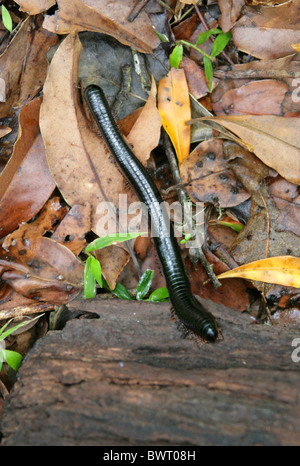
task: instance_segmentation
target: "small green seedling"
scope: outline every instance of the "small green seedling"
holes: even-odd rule
[[[212,63],[215,57],[219,55],[225,48],[230,40],[232,36],[231,32],[229,31],[225,33],[220,29],[216,28],[213,28],[208,31],[206,31],[198,36],[198,38],[195,45],[189,42],[184,40],[180,40],[173,50],[170,56],[170,66],[172,67],[179,68],[183,55],[183,45],[193,48],[197,51],[203,55],[203,61],[205,74],[209,87],[210,92],[212,91],[213,81],[213,67]],[[212,34],[217,36],[213,43],[211,55],[208,54],[198,47],[200,45],[207,41]]]
[[[117,283],[115,288],[111,289],[102,275],[101,266],[100,262],[91,254],[91,252],[108,246],[112,244],[130,240],[146,233],[144,232],[140,233],[135,233],[108,235],[101,238],[98,238],[87,246],[84,251],[88,256],[85,264],[84,277],[84,295],[86,299],[91,299],[95,297],[96,291],[96,282],[102,288],[104,287],[120,299],[131,300],[133,299],[131,295],[124,285]],[[153,270],[147,270],[141,277],[137,286],[136,297],[137,300],[143,300],[147,294],[151,286],[154,274]],[[155,302],[162,301],[166,301],[169,295],[167,288],[161,288],[154,291],[147,300]]]
[[[21,364],[22,358],[21,354],[17,352],[5,349],[5,344],[4,340],[11,334],[16,330],[21,327],[28,324],[28,323],[38,319],[45,314],[42,314],[34,318],[27,320],[16,325],[6,330],[5,330],[13,319],[10,319],[0,330],[0,372],[2,368],[3,362],[6,362],[13,370],[18,371]]]
[[[180,241],[180,244],[184,244],[191,239],[191,235],[192,234],[188,233],[184,236],[186,237]]]

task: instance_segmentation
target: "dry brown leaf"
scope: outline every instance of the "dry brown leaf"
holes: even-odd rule
[[[28,17],[20,27],[16,34],[12,39],[8,47],[0,57],[0,77],[5,81],[5,97],[4,102],[0,103],[0,119],[12,113],[14,106],[19,106],[25,101],[30,100],[36,95],[43,85],[46,76],[48,64],[46,57],[47,50],[58,42],[57,35],[35,26],[34,18]]]
[[[280,212],[277,218],[277,231],[290,231],[294,233],[300,237],[300,224],[299,220],[300,216],[300,203],[299,186],[291,183],[279,177],[270,185],[270,194],[271,194],[276,206]]]
[[[95,256],[100,262],[102,266],[102,273],[108,284],[111,289],[114,289],[116,285],[117,279],[125,266],[126,266],[130,259],[130,256],[127,250],[126,250],[120,245],[118,246],[112,245],[105,248],[95,251]]]
[[[36,237],[29,240],[24,246],[22,253],[14,254],[1,248],[0,253],[0,274],[3,281],[8,284],[18,293],[26,297],[50,302],[56,304],[60,304],[65,303],[74,298],[80,291],[83,285],[83,278],[84,266],[72,253],[69,249],[47,237]]]
[[[260,5],[269,6],[274,6],[278,7],[286,4],[291,2],[293,0],[246,0],[246,3],[249,5],[256,6]]]
[[[180,65],[184,70],[186,77],[190,93],[197,99],[199,99],[207,94],[209,90],[205,76],[204,70],[192,60],[187,57],[183,57]]]
[[[298,1],[294,1],[285,4],[279,8],[265,8],[261,11],[250,6],[244,9],[244,14],[240,20],[235,24],[232,30],[233,37],[236,47],[240,50],[261,59],[272,59],[286,56],[291,54],[293,49],[290,45],[300,42],[300,6]]]
[[[128,142],[130,143],[135,154],[144,165],[146,164],[152,150],[156,148],[159,142],[161,125],[162,123],[160,115],[156,105],[156,86],[153,76],[152,78],[152,84],[150,93],[146,103],[139,114],[137,119],[133,125],[127,138]],[[155,137],[150,137],[150,133]]]
[[[53,16],[46,16],[43,25],[44,28],[56,34],[67,34],[73,31],[89,31],[103,33],[113,36],[122,43],[133,47],[137,50],[146,53],[151,53],[160,43],[159,39],[152,29],[151,21],[146,12],[142,10],[134,22],[126,20],[131,11],[133,2],[130,0],[123,0],[121,6],[119,0],[112,0],[108,2],[105,0],[57,0],[59,9]]]
[[[15,319],[19,319],[24,316],[28,316],[34,314],[41,314],[48,311],[52,311],[54,308],[54,304],[44,303],[38,303],[34,300],[31,300],[20,295],[16,293],[14,293],[15,300],[9,300],[6,302],[0,304],[1,308],[0,313],[0,320]]]
[[[68,211],[67,207],[61,205],[60,198],[56,196],[51,198],[45,205],[40,213],[35,220],[30,223],[22,222],[18,229],[6,236],[2,244],[3,249],[13,248],[10,251],[19,251],[23,249],[24,243],[32,237],[36,237],[43,236],[47,232],[53,232],[55,225],[61,221]]]
[[[299,61],[294,60],[296,54],[292,54],[277,59],[263,60],[254,60],[247,63],[218,67],[218,69],[214,71],[214,75],[218,78],[225,79],[239,79],[243,80],[248,79],[264,79],[268,78],[272,79],[295,78],[300,77],[300,72]]]
[[[247,282],[238,278],[233,278],[232,280],[224,281],[221,286],[216,289],[211,282],[207,283],[204,286],[203,282],[207,282],[207,275],[203,267],[199,264],[196,270],[194,266],[190,261],[185,261],[185,266],[190,280],[192,291],[195,294],[209,300],[226,305],[231,308],[242,312],[248,309],[250,305],[249,293],[247,291]],[[221,260],[216,261],[217,257],[210,253],[208,259],[213,265],[215,273],[220,273],[220,266],[224,271],[224,265]]]
[[[160,80],[158,88],[158,107],[164,128],[168,134],[174,146],[179,163],[180,164],[189,155],[190,143],[190,127],[184,123],[191,118],[190,102],[188,88],[185,76],[184,70],[172,68],[168,75]]]
[[[11,132],[12,131],[11,128],[2,126],[0,126],[0,138],[4,137],[5,136]]]
[[[91,209],[89,204],[81,205],[76,205],[75,203],[63,220],[60,223],[51,238],[59,243],[63,244],[65,246],[69,249],[77,256],[82,250],[86,245],[85,235],[91,230]]]
[[[245,5],[245,0],[218,0],[219,7],[221,11],[221,15],[219,19],[220,28],[226,33],[231,29],[241,14],[242,9]]]
[[[192,152],[189,157],[184,160],[180,168],[181,180],[185,186],[185,190],[194,202],[209,202],[222,207],[230,207],[238,205],[249,198],[249,194],[244,190],[242,185],[236,180],[227,162],[224,157],[223,148],[223,141],[218,139],[210,139],[199,144]]]
[[[231,270],[221,274],[216,278],[220,279],[236,277],[262,282],[278,284],[286,286],[291,286],[296,288],[300,287],[300,258],[288,256],[280,256],[278,257],[274,257],[258,260]]]
[[[265,113],[274,114],[291,117],[300,116],[299,82],[300,74],[300,62],[294,54],[285,57],[272,60],[255,60],[248,63],[218,68],[214,73],[216,77],[221,78],[217,87],[212,94],[212,99],[214,106],[214,110],[219,114],[224,110],[227,115],[235,114],[237,110],[254,114],[264,114],[265,105],[268,104]],[[255,95],[249,94],[249,103],[246,97],[246,91],[251,89],[254,86]],[[284,92],[285,84],[288,88],[282,101],[281,96]],[[262,100],[260,97],[259,90],[262,90]],[[269,96],[267,83],[270,83]],[[233,107],[237,104],[236,108]]]
[[[275,257],[284,255],[300,257],[300,246],[299,237],[287,228],[285,230],[278,224],[280,212],[276,206],[273,198],[269,193],[268,187],[262,183],[261,188],[251,192],[251,205],[249,218],[245,226],[231,246],[231,253],[234,259],[237,263],[243,265],[267,257]],[[267,293],[268,286],[265,290]]]
[[[244,116],[217,117],[211,119],[236,134],[244,141],[253,148],[253,151],[265,164],[274,169],[284,178],[293,183],[300,184],[300,118],[285,118],[271,115],[267,116],[252,116],[246,115]]]
[[[273,114],[274,115],[282,115],[282,103],[285,95],[288,90],[288,86],[282,82],[274,80],[266,79],[267,80],[252,81],[241,86],[236,89],[231,89],[225,92],[221,97],[219,101],[213,103],[213,108],[214,112],[217,116],[228,115],[240,115],[244,114],[261,115]]]
[[[43,142],[39,131],[39,127],[38,123],[41,98],[37,98],[21,110],[19,118],[19,135],[14,147],[14,152],[0,176],[0,237],[2,238],[17,228],[20,223],[28,221],[40,210],[55,188],[55,184],[52,178],[48,168]]]
[[[255,196],[255,195],[266,178],[271,175],[271,170],[258,158],[251,152],[232,141],[224,141],[223,148],[224,146],[224,156],[236,177],[242,184],[247,191],[251,196]]]
[[[19,10],[28,14],[29,15],[36,15],[43,12],[47,10],[52,6],[55,5],[56,1],[54,0],[16,0],[16,3],[20,5],[20,6]]]

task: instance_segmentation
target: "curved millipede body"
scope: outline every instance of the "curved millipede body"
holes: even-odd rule
[[[151,227],[159,257],[162,264],[171,300],[176,313],[185,326],[207,340],[214,341],[218,335],[217,325],[214,316],[202,306],[200,302],[193,296],[181,256],[179,247],[176,239],[166,210],[159,192],[143,165],[139,161],[121,135],[113,118],[102,89],[94,85],[89,85],[85,91],[85,97],[110,150],[125,175],[134,188],[140,200],[147,206],[151,223]]]

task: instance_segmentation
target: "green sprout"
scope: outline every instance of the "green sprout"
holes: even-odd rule
[[[21,364],[22,359],[22,355],[17,352],[5,349],[5,345],[4,340],[16,330],[23,326],[28,324],[28,323],[38,319],[45,314],[42,314],[34,318],[24,321],[8,329],[7,328],[10,323],[13,319],[10,319],[0,330],[0,372],[2,368],[3,362],[6,362],[14,371],[18,371]]]
[[[146,233],[123,233],[112,235],[108,235],[101,238],[98,238],[87,246],[84,251],[88,256],[85,264],[84,277],[84,295],[86,299],[91,299],[95,297],[97,284],[102,288],[105,288],[116,296],[121,299],[130,300],[134,299],[124,285],[117,283],[114,289],[110,288],[107,282],[102,275],[101,263],[90,253],[94,251],[101,249],[115,243],[117,243],[130,240]],[[143,300],[149,291],[153,280],[154,271],[147,269],[140,279],[137,286],[136,295],[136,300]],[[154,302],[163,301],[167,301],[169,294],[167,289],[164,287],[156,290],[145,300]]]
[[[189,42],[184,40],[180,40],[173,50],[170,56],[170,66],[175,68],[179,68],[183,55],[183,45],[190,47],[194,49],[203,55],[203,61],[205,74],[209,87],[210,92],[212,91],[213,81],[213,67],[212,63],[215,57],[219,55],[225,48],[232,37],[231,31],[224,33],[221,29],[213,28],[200,34],[195,45]],[[208,54],[198,47],[208,40],[211,35],[215,35],[217,36],[213,43],[211,55]]]

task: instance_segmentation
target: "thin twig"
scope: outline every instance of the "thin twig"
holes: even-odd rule
[[[187,230],[191,231],[195,230],[196,246],[197,247],[189,248],[189,254],[192,262],[195,264],[200,261],[214,285],[217,287],[221,285],[214,274],[212,266],[208,261],[205,256],[202,250],[202,244],[197,244],[202,236],[202,225],[192,224],[188,215],[185,220],[187,224]],[[163,130],[163,138],[166,151],[171,170],[172,175],[176,185],[181,185],[181,179],[175,155],[173,150],[167,133]],[[182,207],[183,208],[186,201],[186,194],[180,186],[176,188],[179,200]]]

